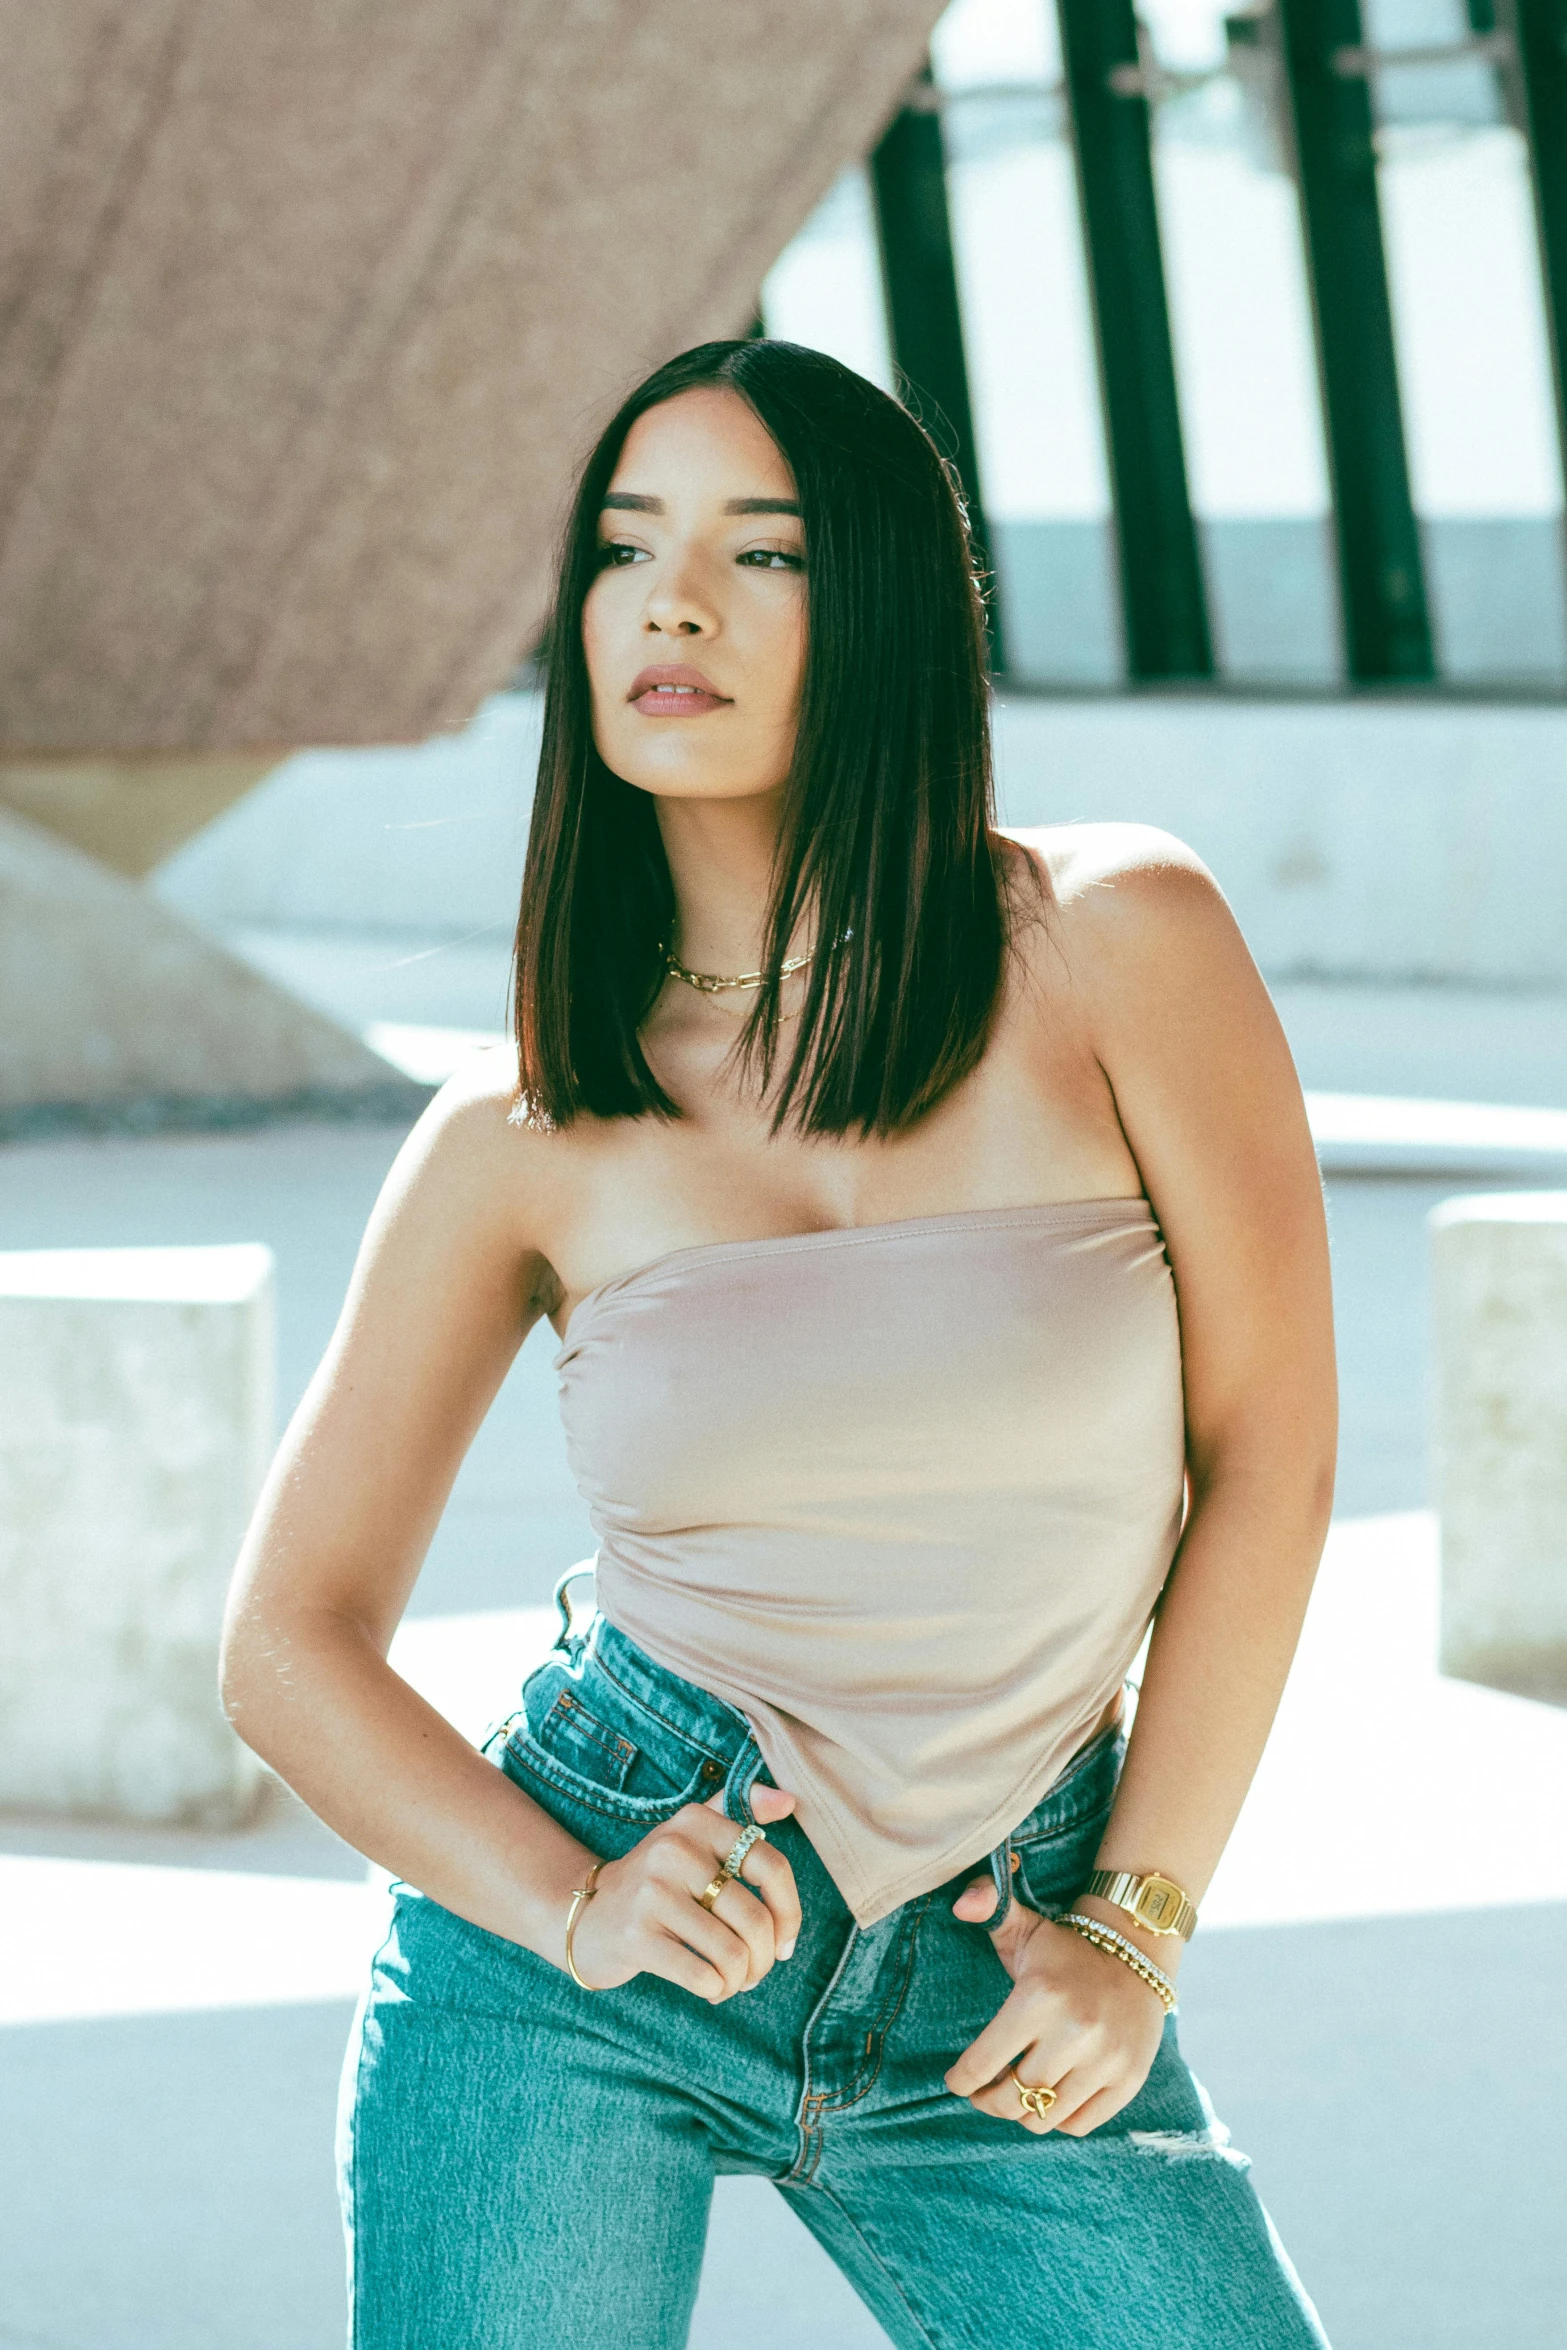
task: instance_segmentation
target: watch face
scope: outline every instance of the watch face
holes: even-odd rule
[[[1185,1900],[1185,1896],[1181,1888],[1168,1879],[1155,1875],[1146,1879],[1137,1897],[1135,1915],[1154,1932],[1171,1932]]]

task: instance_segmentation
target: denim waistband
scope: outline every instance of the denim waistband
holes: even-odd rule
[[[758,1779],[773,1785],[748,1718],[735,1707],[659,1663],[597,1610],[579,1630],[569,1602],[569,1586],[578,1577],[592,1572],[590,1567],[575,1567],[559,1579],[553,1595],[563,1623],[553,1647],[575,1666],[587,1659],[591,1669],[605,1675],[628,1705],[692,1744],[726,1767],[723,1785],[725,1814],[743,1826],[756,1825],[748,1797]],[[984,1925],[992,1933],[1002,1924],[1014,1900],[1015,1857],[1013,1835],[1009,1832],[975,1868],[978,1872],[988,1866],[999,1899]],[[1115,1724],[1098,1731],[1066,1763],[1060,1781],[1072,1777],[1119,1729]]]
[[[554,1595],[563,1626],[553,1646],[574,1662],[586,1656],[632,1706],[699,1747],[726,1766],[723,1788],[725,1813],[743,1827],[756,1824],[749,1802],[749,1791],[759,1778],[772,1785],[750,1722],[740,1710],[660,1664],[600,1613],[593,1614],[584,1631],[576,1630],[567,1593],[573,1578],[590,1570],[576,1567],[558,1580]]]

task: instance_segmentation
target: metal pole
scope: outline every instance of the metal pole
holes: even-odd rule
[[[1147,63],[1141,59],[1131,0],[1058,0],[1065,78],[1070,107],[1111,471],[1128,667],[1137,679],[1210,677],[1214,664],[1197,536],[1190,509],[1152,171]]]
[[[1410,492],[1379,206],[1369,82],[1354,53],[1364,50],[1358,0],[1276,0],[1285,78],[1291,109],[1335,515],[1339,572],[1348,668],[1356,681],[1430,680],[1434,671],[1421,548]]]
[[[1506,72],[1513,85],[1513,113],[1528,138],[1538,237],[1564,469],[1567,473],[1567,0],[1499,0],[1501,27],[1513,35],[1514,57]]]
[[[992,673],[1003,674],[1006,665],[1001,611],[982,496],[946,185],[946,159],[933,80],[928,62],[905,103],[870,156],[870,171],[892,356],[917,414],[938,440],[957,474],[966,506],[977,567],[988,587],[986,615]]]

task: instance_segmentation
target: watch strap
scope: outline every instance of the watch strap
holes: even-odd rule
[[[1185,1892],[1175,1881],[1158,1873],[1139,1874],[1135,1872],[1095,1870],[1082,1889],[1084,1895],[1100,1898],[1123,1910],[1147,1930],[1158,1935],[1178,1935],[1189,1940],[1197,1922],[1197,1909]]]

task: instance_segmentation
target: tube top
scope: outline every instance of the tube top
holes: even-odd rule
[[[594,1289],[573,1311],[555,1360],[569,1458],[598,1537],[595,1596],[604,1616],[666,1668],[712,1692],[747,1717],[774,1782],[798,1795],[796,1816],[861,1926],[979,1861],[1036,1806],[1117,1690],[1138,1648],[1179,1539],[1185,1466],[1181,1354],[1173,1280],[1152,1210],[1137,1197],[990,1210],[679,1249]]]

